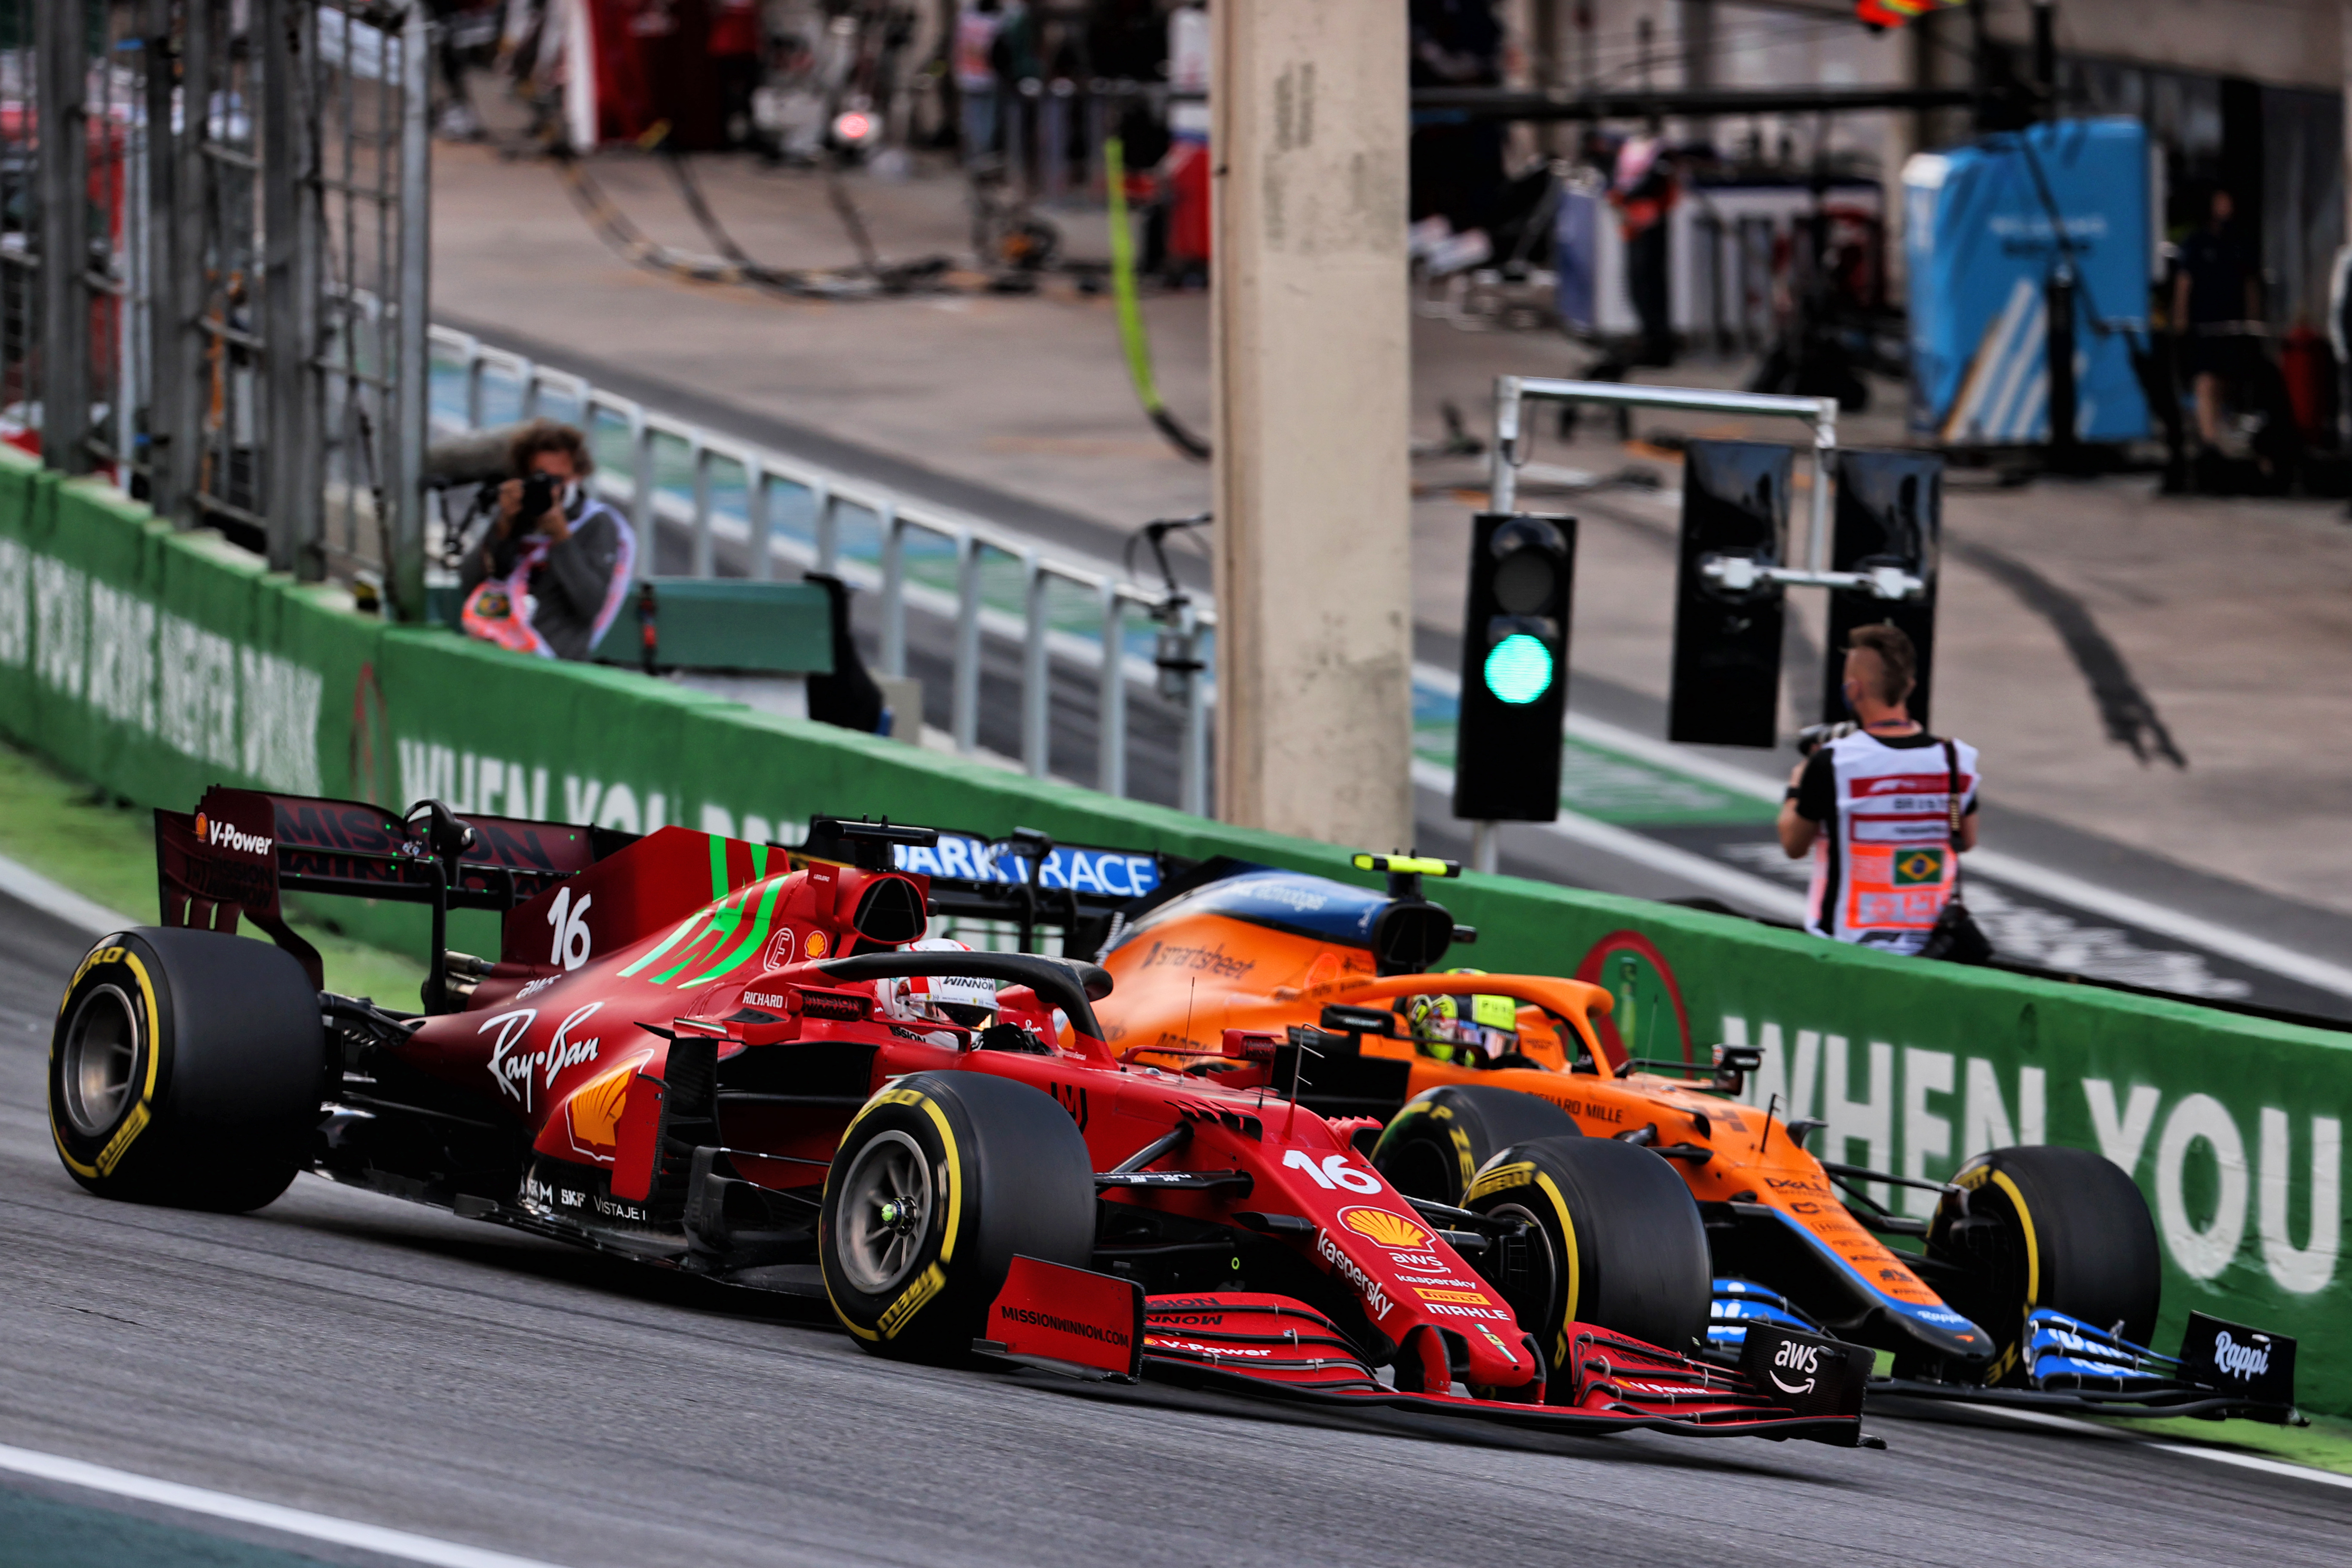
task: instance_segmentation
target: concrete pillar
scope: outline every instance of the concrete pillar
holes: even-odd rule
[[[2338,48],[2342,76],[2346,121],[2343,141],[2345,198],[2343,205],[2346,228],[2344,237],[2346,244],[2352,244],[2352,0],[2338,0]],[[2352,374],[2352,366],[2347,366],[2347,374]]]
[[[1230,821],[1376,850],[1412,840],[1408,437],[1409,315],[1404,238],[1407,184],[1406,7],[1347,0],[1253,0],[1213,6],[1214,280],[1212,305],[1217,613],[1217,805]]]

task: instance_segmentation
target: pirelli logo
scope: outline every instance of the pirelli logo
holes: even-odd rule
[[[945,1286],[946,1279],[943,1271],[936,1262],[881,1314],[877,1326],[884,1340],[893,1338],[921,1308]]]
[[[1427,1301],[1475,1306],[1491,1306],[1495,1304],[1488,1296],[1476,1290],[1464,1289],[1433,1289],[1414,1286],[1415,1295]]]

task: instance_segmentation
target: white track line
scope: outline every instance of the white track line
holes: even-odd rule
[[[2215,1447],[2148,1439],[2096,1423],[2044,1412],[2012,1409],[1989,1405],[1967,1405],[1962,1408],[2015,1422],[2110,1437],[2171,1453],[2338,1488],[2352,1489],[2352,1476]]]
[[[1806,899],[1795,891],[1714,859],[1565,809],[1555,822],[1512,825],[1546,832],[1675,878],[1777,919],[1801,922],[1806,911]],[[1412,767],[1415,785],[1450,796],[1454,776],[1443,763],[1417,758]]]
[[[2352,968],[2240,931],[1996,850],[1981,848],[1969,853],[1966,868],[1994,881],[2142,929],[2331,994],[2352,997]],[[1639,761],[1759,799],[1778,802],[1786,787],[1781,780],[1635,732],[1622,726],[1571,711],[1566,726],[1570,736]],[[1458,677],[1430,665],[1416,665],[1415,678],[1447,689],[1458,689]]]
[[[110,910],[5,857],[0,857],[0,891],[93,936],[131,929],[144,922]]]
[[[0,1469],[64,1485],[152,1503],[186,1512],[238,1522],[441,1568],[551,1568],[542,1562],[247,1499],[227,1493],[148,1478],[89,1463],[0,1445]]]

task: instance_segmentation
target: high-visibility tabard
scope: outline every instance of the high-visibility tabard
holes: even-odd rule
[[[1893,746],[1858,731],[1827,743],[1835,783],[1835,813],[1816,838],[1808,924],[1816,933],[1909,953],[1918,951],[1958,881],[1958,851],[1951,839],[1949,810],[1951,775],[1943,744]],[[1963,815],[1975,808],[1979,754],[1971,744],[1955,742]]]

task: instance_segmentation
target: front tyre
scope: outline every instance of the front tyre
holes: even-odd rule
[[[274,1201],[306,1163],[319,1118],[326,1065],[325,1037],[318,996],[298,961],[270,943],[201,931],[144,928],[106,937],[76,970],[53,1031],[47,1096],[55,1143],[72,1179],[101,1197],[241,1213]]]
[[[1525,1237],[1492,1246],[1477,1261],[1479,1270],[1513,1310],[1521,1327],[1533,1334],[1546,1359],[1548,1386],[1564,1399],[1571,1387],[1571,1324],[1604,1328],[1673,1352],[1689,1353],[1706,1331],[1712,1278],[1703,1221],[1686,1185],[1670,1163],[1642,1147],[1606,1139],[1542,1138],[1503,1149],[1483,1168],[1467,1189],[1463,1206],[1479,1214],[1527,1222]]]
[[[1994,1358],[1985,1373],[1987,1383],[2021,1382],[2025,1320],[2036,1309],[2052,1309],[2144,1346],[2153,1332],[2160,1300],[2161,1267],[2156,1230],[2144,1196],[2127,1174],[2104,1157],[2086,1150],[2053,1146],[2022,1146],[1993,1151],[1970,1159],[1952,1179],[1967,1194],[1966,1205],[1948,1194],[1940,1202],[1926,1241],[1929,1256],[1963,1270],[1964,1283],[1952,1283],[1943,1292],[1950,1305],[1985,1329],[1994,1341]]]
[[[1096,1220],[1094,1171],[1086,1143],[1069,1116],[1051,1096],[1019,1082],[972,1071],[911,1075],[874,1097],[851,1122],[830,1164],[820,1217],[819,1249],[824,1280],[837,1316],[865,1350],[896,1359],[953,1363],[966,1358],[1016,1254],[1079,1268],[1091,1262]]]
[[[1444,1085],[1423,1092],[1407,1102],[1381,1132],[1372,1152],[1372,1163],[1402,1194],[1457,1206],[1478,1171],[1499,1151],[1512,1144],[1544,1138],[1580,1136],[1581,1130],[1566,1110],[1552,1102],[1520,1090],[1492,1085]]]

